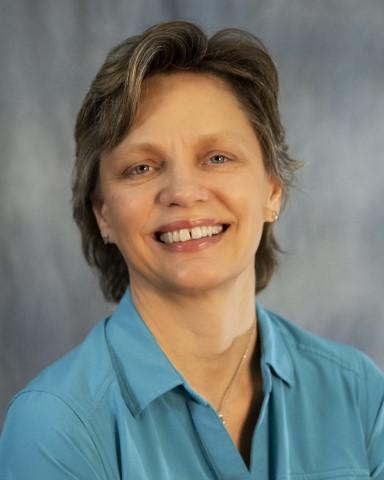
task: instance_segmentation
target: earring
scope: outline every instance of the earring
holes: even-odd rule
[[[279,216],[278,212],[274,210],[272,212],[273,221],[276,222],[278,220]]]
[[[107,234],[103,235],[102,234],[102,238],[105,245],[109,244],[110,242],[109,235]]]

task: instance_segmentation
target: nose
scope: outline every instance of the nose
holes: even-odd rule
[[[184,168],[182,169],[175,169],[171,170],[165,174],[164,181],[158,195],[158,201],[162,206],[172,207],[176,206],[185,208],[192,207],[197,202],[204,202],[208,200],[210,195],[208,188],[202,184],[197,174],[195,174],[188,168]]]

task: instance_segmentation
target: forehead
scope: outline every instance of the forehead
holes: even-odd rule
[[[166,131],[168,126],[171,130],[176,128],[179,132],[188,131],[192,133],[194,129],[198,128],[200,132],[209,135],[212,130],[219,129],[230,130],[234,132],[248,130],[254,134],[253,130],[244,107],[228,83],[217,75],[206,73],[180,72],[154,74],[144,80],[137,111],[131,128],[127,135],[137,134],[139,131],[148,130],[154,134],[156,129]]]
[[[155,73],[145,78],[143,82],[142,91],[142,98],[145,98],[154,92],[158,93],[167,91],[170,84],[174,87],[192,87],[195,85],[205,85],[214,89],[225,90],[232,93],[231,91],[230,84],[221,77],[213,73],[207,72],[179,71],[175,71]]]
[[[211,149],[221,149],[241,157],[262,157],[262,150],[257,135],[243,107],[227,83],[215,75],[186,72],[167,74],[156,74],[146,79],[139,104],[139,108],[132,125],[120,143],[108,152],[116,158],[124,158],[128,155],[139,155],[153,153],[162,155],[166,152],[180,152],[185,148],[202,150]]]
[[[149,102],[155,98],[164,97],[170,98],[176,95],[181,95],[181,94],[205,97],[209,94],[214,96],[231,97],[233,102],[239,105],[237,98],[229,83],[220,77],[211,73],[189,72],[180,72],[176,71],[167,73],[158,73],[146,78],[143,82],[139,105]]]

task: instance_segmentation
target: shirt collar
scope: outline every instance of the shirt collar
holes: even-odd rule
[[[138,415],[154,399],[172,389],[184,383],[184,379],[170,362],[153,335],[135,308],[128,288],[114,312],[106,324],[106,339],[115,371],[118,377],[122,393],[133,415]]]
[[[280,328],[279,322],[275,314],[267,311],[257,302],[256,307],[259,331],[261,340],[261,363],[269,366],[273,374],[281,379],[289,386],[293,386],[295,377],[294,372],[294,366],[289,348],[287,344],[287,340]]]
[[[128,288],[111,317],[106,321],[106,339],[115,371],[117,375],[122,393],[133,415],[136,416],[156,398],[182,384],[192,397],[201,403],[207,402],[193,390],[169,360],[134,306],[129,288]],[[257,304],[256,306],[261,337],[261,348],[262,356],[261,361],[270,366],[275,374],[291,386],[293,379],[293,367],[291,358],[281,332],[272,320],[269,313]]]

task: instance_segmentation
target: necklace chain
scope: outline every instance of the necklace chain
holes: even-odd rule
[[[226,388],[220,401],[219,405],[217,409],[217,413],[219,417],[225,426],[225,420],[222,411],[225,402],[230,392],[238,373],[248,354],[248,350],[249,350],[254,333],[256,329],[256,322],[255,322],[251,332],[250,337],[245,350]]]
[[[223,414],[221,413],[225,402],[228,396],[236,378],[238,373],[240,370],[243,363],[247,357],[248,351],[251,345],[254,332],[256,331],[256,322],[255,322],[251,332],[250,337],[245,350],[225,390],[221,399],[218,407],[216,410],[219,417],[225,426],[225,420]],[[174,364],[168,356],[169,363],[171,363],[175,370],[178,370]]]

